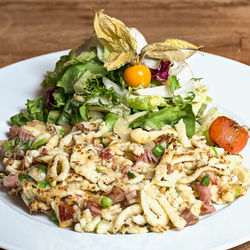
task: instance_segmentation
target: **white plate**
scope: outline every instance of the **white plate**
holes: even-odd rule
[[[0,247],[12,249],[62,249],[102,249],[116,250],[121,249],[151,250],[180,249],[214,249],[229,248],[250,240],[250,192],[238,199],[232,204],[221,209],[214,214],[200,220],[198,224],[188,227],[181,231],[169,231],[163,234],[150,233],[141,235],[99,235],[88,233],[81,234],[67,229],[60,229],[45,216],[30,216],[27,210],[20,200],[9,196],[1,189],[0,194]],[[203,77],[203,82],[211,86],[209,94],[213,99],[212,105],[217,105],[233,117],[249,126],[250,122],[250,97],[250,67],[246,65],[221,57],[209,54],[197,54],[188,60],[196,77]],[[35,97],[41,88],[39,84],[42,80],[47,70],[52,70],[60,55],[65,54],[66,50],[26,60],[0,69],[0,84],[1,88],[0,97],[1,116],[0,127],[0,139],[5,138],[8,127],[7,122],[10,116],[20,111],[24,106],[26,99]],[[243,153],[246,165],[250,166],[249,144]]]

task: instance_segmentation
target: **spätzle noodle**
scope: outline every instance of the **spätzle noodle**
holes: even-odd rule
[[[119,133],[108,132],[104,122],[99,120],[78,123],[66,136],[60,134],[61,126],[34,121],[28,123],[22,127],[33,136],[33,143],[45,137],[47,141],[36,148],[31,147],[25,151],[19,152],[13,148],[7,150],[2,142],[2,155],[7,175],[0,179],[4,186],[11,188],[10,194],[19,194],[30,210],[31,214],[41,213],[56,216],[60,227],[73,227],[78,233],[91,232],[102,234],[126,233],[131,234],[153,232],[164,232],[172,228],[180,230],[187,226],[197,223],[200,216],[215,212],[214,204],[222,204],[232,202],[237,198],[245,194],[250,184],[250,172],[243,164],[243,158],[238,154],[230,154],[217,147],[213,149],[207,145],[205,137],[194,135],[191,139],[185,135],[185,125],[182,120],[173,128],[167,125],[160,130],[147,131],[140,128],[132,130],[126,125],[125,134],[120,134],[120,130],[124,131],[124,127],[120,127],[116,123],[116,129]],[[160,143],[164,149],[164,154],[157,158],[152,152],[154,147]],[[103,205],[102,198],[110,201]],[[122,123],[124,118],[120,118],[119,122]]]

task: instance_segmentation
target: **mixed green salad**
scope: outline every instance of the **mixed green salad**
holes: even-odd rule
[[[34,120],[72,126],[81,121],[100,118],[105,120],[110,131],[119,117],[128,117],[130,128],[159,129],[165,124],[174,125],[182,118],[186,126],[186,133],[190,137],[196,133],[197,128],[201,129],[197,123],[202,117],[207,104],[211,100],[207,95],[208,87],[200,84],[200,78],[194,78],[192,71],[185,60],[196,52],[200,48],[183,40],[169,39],[160,43],[148,44],[142,34],[134,28],[129,29],[120,21],[104,14],[102,10],[95,13],[94,22],[94,34],[88,39],[79,48],[71,50],[67,55],[62,56],[56,64],[54,71],[48,72],[42,83],[44,90],[44,95],[38,97],[33,100],[27,100],[26,109],[10,118],[12,124],[21,126],[30,121]]]

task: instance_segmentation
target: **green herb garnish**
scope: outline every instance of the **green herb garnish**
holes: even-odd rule
[[[46,143],[47,139],[46,141],[46,138],[43,138],[39,140],[34,143],[33,142],[32,149],[36,149],[43,144]]]
[[[5,150],[9,150],[12,149],[12,145],[11,141],[6,141],[5,144]]]
[[[135,174],[133,174],[133,173],[129,171],[127,174],[127,177],[128,175],[129,179],[133,179],[136,178]]]
[[[48,182],[44,181],[43,181],[39,183],[38,183],[37,187],[40,188],[50,188],[51,186]]]
[[[153,154],[157,157],[159,157],[163,155],[165,151],[165,149],[161,144],[157,144],[152,151]]]
[[[27,141],[23,143],[25,150],[28,151],[29,150],[31,146],[31,142],[29,138]]]
[[[214,148],[216,147],[211,146],[210,147],[213,151],[216,157],[217,155],[218,157],[218,153],[216,149]]]
[[[18,179],[20,183],[24,180],[31,182],[33,181],[33,179],[30,175],[26,174],[18,174]]]
[[[54,210],[51,214],[51,218],[50,216],[51,220],[51,221],[56,222],[58,222],[58,219],[56,214]]]
[[[204,175],[204,177],[202,179],[201,184],[205,186],[208,186],[209,184],[209,175],[208,174]]]
[[[101,205],[104,209],[105,208],[109,207],[113,205],[113,201],[109,198],[107,196],[103,196],[101,201]]]
[[[47,172],[47,167],[44,165],[40,164],[37,164],[33,166],[35,167],[42,170],[42,171]]]

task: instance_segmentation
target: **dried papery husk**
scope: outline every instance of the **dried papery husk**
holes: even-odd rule
[[[95,10],[94,22],[94,26],[95,32],[100,42],[110,50],[110,54],[107,60],[104,61],[104,65],[108,71],[113,70],[119,68],[123,65],[132,61],[136,57],[137,43],[135,39],[131,35],[128,29],[123,22],[117,19],[104,14],[103,11],[105,10],[99,10],[97,13]]]
[[[185,41],[177,39],[168,39],[161,43],[156,43],[150,44],[144,47],[141,52],[140,57],[140,61],[145,57],[155,59],[164,60],[168,60],[172,62],[176,62],[183,61],[190,57],[191,56],[196,53],[196,52],[200,47],[197,46]]]

